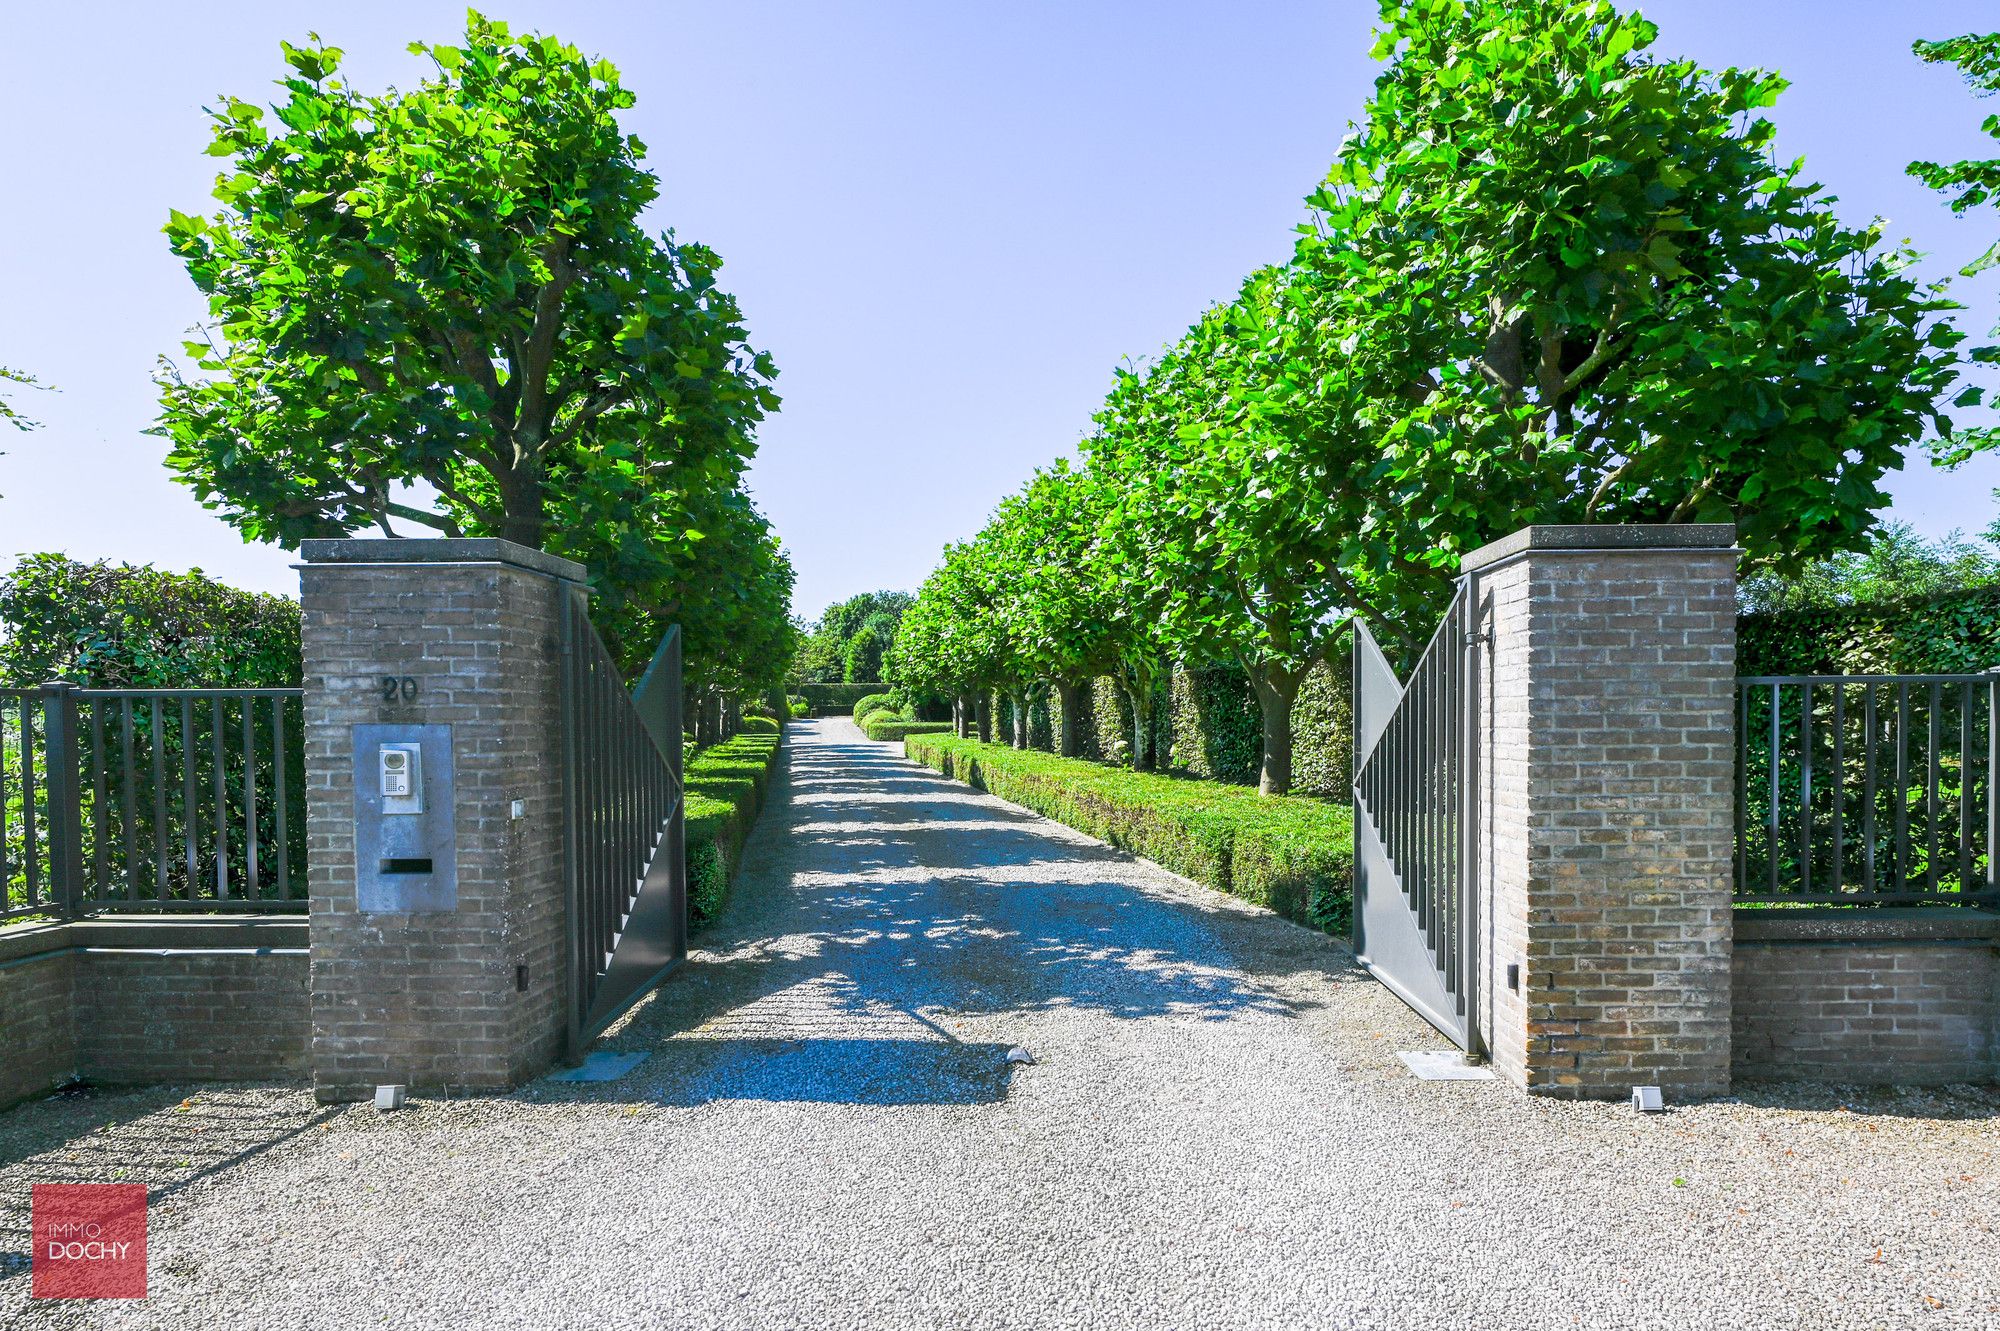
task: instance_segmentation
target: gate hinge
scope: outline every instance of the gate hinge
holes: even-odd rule
[[[1467,645],[1486,643],[1492,643],[1494,635],[1490,632],[1481,632],[1476,631],[1467,633],[1466,638]]]

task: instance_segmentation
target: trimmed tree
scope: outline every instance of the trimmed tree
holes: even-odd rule
[[[1355,571],[1378,583],[1433,571],[1441,584],[1466,549],[1528,522],[1735,522],[1751,563],[1787,566],[1857,545],[1888,500],[1879,482],[1930,429],[1950,430],[1939,407],[1957,373],[1959,333],[1941,316],[1951,306],[1904,274],[1913,253],[1881,245],[1881,226],[1842,226],[1825,191],[1772,155],[1773,125],[1760,114],[1786,86],[1779,76],[1651,56],[1656,26],[1603,0],[1556,0],[1533,6],[1466,0],[1448,5],[1385,3],[1377,52],[1390,58],[1360,127],[1313,201],[1317,219],[1297,258],[1342,308],[1314,369],[1355,380],[1349,399],[1371,403],[1382,453],[1365,543],[1378,547]]]
[[[193,374],[162,362],[160,432],[170,440],[169,468],[248,538],[281,542],[412,525],[449,535],[495,535],[586,560],[601,579],[634,586],[671,579],[697,542],[695,515],[705,496],[734,489],[759,419],[776,405],[768,358],[747,348],[736,303],[714,285],[719,259],[707,248],[647,234],[639,220],[659,186],[615,116],[634,102],[611,65],[549,37],[523,36],[472,13],[463,46],[414,44],[435,71],[410,91],[365,95],[339,76],[341,51],[321,44],[285,48],[284,97],[270,110],[229,96],[214,110],[211,154],[226,160],[213,217],[173,213],[166,234],[209,303],[210,323],[188,347]]]
[[[975,541],[947,546],[940,567],[927,578],[901,620],[901,626],[886,663],[891,682],[907,692],[955,697],[958,723],[962,734],[976,725],[982,740],[991,740],[991,717],[984,700],[1010,680],[1012,657],[1007,626],[998,609],[991,566],[985,551]]]
[[[1056,750],[1063,756],[1076,757],[1082,748],[1078,720],[1082,692],[1092,677],[1115,670],[1120,659],[1120,618],[1113,605],[1116,587],[1105,580],[1095,556],[1104,512],[1103,500],[1090,476],[1062,460],[1035,475],[1019,494],[1002,501],[989,528],[994,584],[999,588],[1019,667],[1030,678],[1053,686],[1059,710]]]
[[[1296,344],[1322,333],[1311,322],[1313,308],[1288,270],[1266,269],[1252,276],[1235,302],[1211,311],[1147,373],[1122,372],[1085,448],[1112,502],[1106,530],[1124,587],[1152,589],[1170,637],[1186,655],[1218,654],[1237,659],[1251,680],[1263,724],[1259,787],[1266,794],[1288,793],[1292,774],[1292,708],[1307,672],[1330,650],[1358,601],[1339,559],[1365,511],[1367,467],[1375,448],[1367,433],[1343,425],[1352,412],[1321,411],[1312,431],[1296,402]]]

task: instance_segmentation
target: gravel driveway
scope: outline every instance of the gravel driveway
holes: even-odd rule
[[[604,1043],[652,1055],[623,1081],[590,1088],[539,1083],[510,1098],[420,1103],[399,1114],[318,1109],[297,1089],[207,1088],[82,1095],[0,1114],[0,1324],[174,1327],[1133,1327],[1798,1328],[2000,1326],[2000,1097],[1986,1090],[1897,1095],[1777,1086],[1643,1120],[1622,1107],[1534,1102],[1495,1082],[1418,1083],[1394,1054],[1441,1043],[1330,940],[1224,898],[908,763],[843,720],[798,724],[732,905],[692,962]],[[112,1177],[154,1183],[151,1299],[142,1304],[29,1304],[24,1210],[28,1181]],[[1037,1062],[1010,1071],[1004,1054],[1018,1044]]]

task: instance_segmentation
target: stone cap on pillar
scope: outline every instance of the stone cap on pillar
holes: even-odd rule
[[[1671,551],[1729,552],[1735,550],[1736,527],[1729,523],[1532,525],[1469,552],[1461,559],[1460,572],[1474,572],[1534,552]]]
[[[301,544],[301,555],[305,565],[394,565],[495,563],[506,564],[574,582],[584,582],[587,569],[581,564],[501,538],[341,538],[304,540]]]

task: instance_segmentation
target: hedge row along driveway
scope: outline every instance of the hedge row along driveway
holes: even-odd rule
[[[692,753],[685,762],[684,777],[687,792],[686,841],[690,927],[698,931],[712,921],[724,905],[743,845],[763,804],[782,741],[776,723],[759,717],[746,718],[744,730],[729,740]]]
[[[1351,809],[1315,798],[1262,796],[1252,787],[1143,773],[938,733],[905,737],[905,754],[930,768],[1154,862],[1189,879],[1338,934],[1348,932],[1352,907],[1352,818]]]

